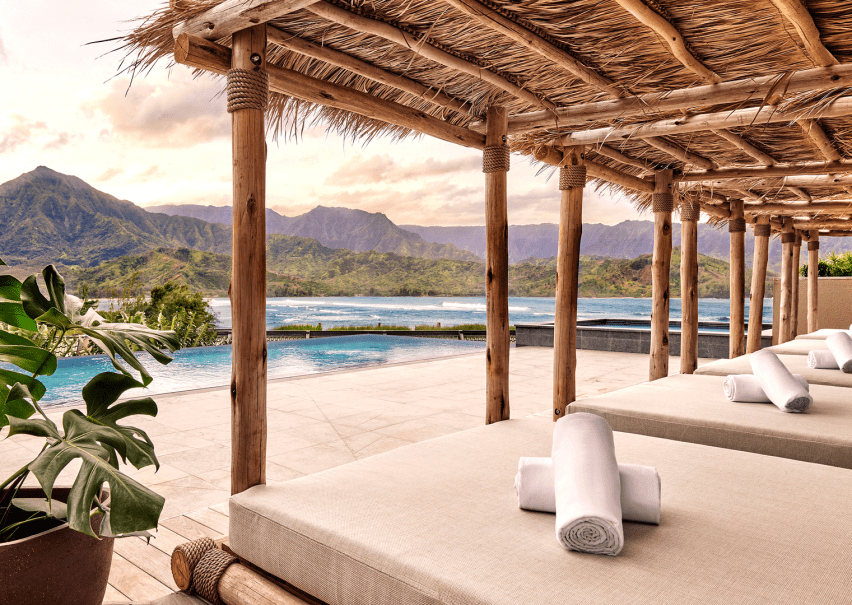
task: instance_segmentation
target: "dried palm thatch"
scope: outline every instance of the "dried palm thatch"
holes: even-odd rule
[[[502,104],[512,115],[612,98],[609,92],[583,81],[560,64],[492,29],[444,0],[435,0],[319,0],[336,8],[391,25],[418,41],[413,49],[320,17],[309,6],[268,22],[285,38],[294,37],[341,52],[459,100],[467,110],[448,109],[421,97],[272,43],[268,45],[268,61],[318,79],[365,92],[377,98],[402,104],[454,125],[467,127],[483,117],[487,105]],[[705,77],[680,62],[656,32],[639,21],[616,0],[478,0],[481,5],[495,11],[609,80],[622,95],[654,93],[708,83]],[[645,4],[682,34],[687,51],[706,69],[725,81],[813,68],[819,60],[810,56],[796,30],[770,0],[645,0]],[[403,138],[417,133],[375,119],[274,93],[268,109],[268,123],[275,136],[298,136],[304,127],[319,123],[344,136],[367,141],[378,135]],[[779,163],[825,160],[827,151],[842,157],[852,157],[852,117],[818,120],[835,151],[819,149],[807,132],[795,123],[762,124],[730,130]],[[757,160],[712,130],[670,136],[665,139],[693,155],[688,159],[678,158],[643,139],[629,139],[612,145],[619,151],[654,168],[692,169],[754,165]],[[222,0],[176,0],[144,18],[124,40],[129,59],[123,68],[134,73],[146,72],[160,59],[173,60],[173,27],[220,4]],[[852,198],[852,193],[839,186],[808,188],[805,192],[754,179],[739,181],[714,192],[697,182],[683,188],[698,195],[778,202],[801,200],[803,195],[825,199]],[[841,63],[852,62],[852,6],[845,0],[810,0],[807,5],[827,50]],[[440,49],[533,94],[535,98],[514,93],[477,77],[421,56],[416,46],[426,44]],[[511,150],[530,157],[539,146],[556,144],[572,127],[571,123],[510,137]],[[781,110],[816,111],[851,92],[847,87],[829,91],[800,93],[781,99]],[[685,112],[654,112],[653,119],[761,106],[767,101],[757,100],[689,109]],[[648,176],[648,170],[591,150],[589,159],[634,176]],[[647,116],[603,120],[574,129],[647,122]],[[641,209],[649,206],[649,195],[624,190]],[[217,41],[230,46],[230,36]],[[598,186],[620,187],[599,181]]]

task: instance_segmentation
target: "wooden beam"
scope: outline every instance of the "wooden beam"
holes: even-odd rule
[[[837,175],[830,174],[826,175],[794,175],[786,177],[780,177],[763,178],[759,179],[762,187],[780,187],[786,185],[790,185],[798,187],[836,187],[841,188],[852,185],[852,175]],[[701,182],[716,188],[730,188],[736,185],[736,181],[728,180],[709,180]],[[749,177],[750,185],[758,185],[754,181],[758,180]]]
[[[810,138],[817,148],[820,154],[830,162],[838,162],[842,160],[842,157],[835,147],[834,144],[816,120],[812,119],[799,119],[798,122],[804,133]]]
[[[824,237],[852,237],[852,229],[844,231],[842,230],[824,230],[820,229],[819,234]]]
[[[699,202],[691,202],[683,199],[680,206],[681,212],[681,307],[682,311],[681,330],[680,370],[682,374],[691,374],[697,369],[698,349],[698,301],[699,297],[698,282],[698,224],[699,212],[694,212],[692,205]]]
[[[683,37],[677,29],[663,17],[639,0],[616,0],[619,4],[639,21],[655,32],[661,41],[668,47],[671,54],[683,65],[709,82],[718,83],[722,81],[721,77],[705,66],[695,58],[687,47]]]
[[[769,236],[768,228],[770,217],[758,217],[755,227],[754,251],[752,278],[750,293],[750,309],[748,326],[747,353],[752,353],[762,349],[763,309],[768,258]]]
[[[796,237],[793,244],[792,279],[792,294],[791,298],[792,302],[791,326],[790,330],[791,338],[795,338],[798,334],[800,277],[799,273],[801,254],[801,245],[802,241],[800,232],[796,232]]]
[[[326,106],[342,109],[367,117],[382,121],[450,142],[477,149],[484,149],[485,139],[483,135],[458,126],[454,126],[420,111],[404,105],[379,99],[363,92],[310,77],[295,71],[273,65],[267,65],[271,90],[283,94]],[[182,35],[176,40],[175,53],[175,62],[221,74],[227,73],[231,52],[229,48],[195,37]]]
[[[777,344],[785,343],[792,339],[791,330],[792,324],[791,320],[792,308],[792,279],[793,243],[795,239],[792,220],[784,219],[781,232],[782,242],[781,283],[780,304],[780,337]]]
[[[821,219],[818,217],[808,220],[796,220],[792,221],[793,228],[797,230],[830,229],[838,229],[843,230],[848,229],[852,229],[852,220],[832,219]]]
[[[528,90],[509,81],[505,78],[489,70],[469,62],[416,38],[411,34],[387,23],[352,13],[327,2],[320,0],[306,8],[314,14],[359,32],[366,33],[380,37],[397,44],[418,55],[486,82],[532,105],[548,109],[555,109],[556,104],[540,98]]]
[[[741,103],[752,100],[763,100],[779,80],[779,74],[692,87],[657,93],[648,93],[641,95],[562,107],[552,111],[539,111],[519,114],[509,117],[509,134],[515,134],[537,130],[571,126],[590,126],[597,122],[608,120],[651,116],[657,114],[722,104]],[[785,88],[785,94],[791,95],[803,92],[812,92],[852,86],[852,64],[846,63],[831,67],[822,67],[792,72]],[[475,122],[470,125],[471,129],[484,132],[484,122]]]
[[[807,278],[808,288],[808,309],[807,313],[808,321],[808,333],[816,332],[819,328],[818,303],[818,273],[819,251],[819,232],[815,230],[809,232],[808,249],[808,274]]]
[[[677,144],[662,138],[647,138],[644,142],[678,159],[686,164],[691,164],[705,170],[710,170],[716,168],[716,164],[712,161],[704,157],[686,150]]]
[[[556,297],[554,325],[554,351],[553,420],[557,420],[566,414],[567,406],[576,399],[576,338],[579,261],[582,226],[582,202],[584,186],[578,185],[568,186],[564,184],[560,174],[560,220],[557,262]],[[584,166],[583,148],[572,148],[564,153],[564,167]]]
[[[266,447],[267,432],[266,419],[267,358],[266,337],[266,239],[265,216],[266,154],[264,110],[243,107],[232,112],[233,162],[233,221],[232,276],[229,291],[231,303],[232,325],[231,435],[232,439],[231,462],[231,494],[237,494],[255,485],[265,484]],[[231,65],[235,68],[249,70],[266,68],[266,25],[259,25],[233,33]]]
[[[586,84],[593,86],[614,96],[619,97],[624,95],[622,89],[611,80],[599,74],[557,46],[551,43],[496,11],[475,0],[442,0],[472,18],[480,24],[509,38],[521,46],[537,53],[572,74]]]
[[[764,106],[736,110],[694,115],[683,117],[671,118],[645,123],[593,129],[572,132],[562,136],[561,141],[563,145],[585,145],[617,140],[654,137],[710,130],[726,129],[738,127],[747,127],[762,124],[793,121],[799,118],[796,112],[783,112],[772,106]],[[843,97],[819,109],[819,117],[844,117],[852,114],[852,98]]]
[[[417,96],[428,102],[466,116],[471,111],[471,104],[452,97],[440,91],[405,77],[389,72],[369,63],[342,52],[303,39],[289,34],[269,25],[268,30],[269,41],[277,45],[292,51],[342,68],[372,80]]]
[[[765,166],[771,166],[777,163],[773,157],[759,149],[740,136],[726,130],[713,130],[714,134],[724,139]]]
[[[632,157],[606,145],[594,146],[593,150],[600,155],[604,156],[622,163],[628,165],[647,171],[652,171],[660,167],[653,162]]]
[[[588,175],[632,190],[651,194],[654,190],[653,182],[627,174],[604,165],[588,160],[584,160]],[[564,158],[562,151],[552,146],[543,145],[534,150],[533,155],[538,161],[554,166],[561,166]]]
[[[649,381],[653,381],[668,376],[669,335],[670,268],[672,248],[672,226],[671,211],[654,211],[655,225],[652,270],[652,308]],[[672,170],[662,170],[655,173],[655,194],[662,196],[672,196]]]
[[[836,201],[815,201],[813,202],[768,202],[751,204],[749,203],[745,204],[745,212],[748,214],[763,213],[772,213],[782,215],[807,215],[822,213],[843,214],[852,215],[852,201],[834,202]]]
[[[744,226],[743,201],[733,199],[730,203],[731,219],[729,223],[730,247],[730,317],[729,340],[729,358],[739,357],[744,353],[745,341],[745,313],[744,309],[745,287],[745,231],[739,230],[740,225]]]
[[[317,0],[227,0],[194,17],[179,23],[172,30],[173,36],[176,40],[182,34],[198,36],[208,40],[218,40],[246,28],[277,18],[306,7]]]
[[[675,177],[675,182],[695,182],[717,180],[752,178],[778,178],[797,175],[808,175],[852,173],[852,162],[830,161],[832,162],[807,162],[792,164],[779,164],[763,166],[738,166],[704,171],[686,172]]]
[[[486,425],[510,418],[509,397],[509,364],[510,342],[508,307],[508,229],[507,206],[507,173],[503,171],[485,173],[486,270],[485,276],[486,282],[487,331],[486,338]],[[486,146],[503,146],[505,142],[508,111],[504,106],[490,106],[487,111],[488,128],[486,132]]]
[[[811,58],[816,64],[825,66],[838,64],[837,60],[821,41],[820,33],[806,7],[798,0],[771,0],[787,21],[792,24]]]

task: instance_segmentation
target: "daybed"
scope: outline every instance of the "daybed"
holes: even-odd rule
[[[807,364],[807,355],[778,355],[778,357],[792,374],[800,374],[812,385],[823,385],[852,388],[852,374],[846,374],[839,370],[817,369],[810,368]],[[745,355],[732,359],[722,359],[701,366],[695,371],[694,375],[726,376],[730,374],[753,374],[749,359],[751,355]],[[849,400],[852,401],[852,393]]]
[[[795,339],[784,343],[766,348],[778,355],[808,355],[809,351],[824,350],[828,350],[825,339]]]
[[[840,329],[827,329],[820,329],[810,333],[798,335],[796,338],[797,339],[825,340],[829,336],[835,333],[840,332],[846,332],[852,335],[852,331],[848,330]]]

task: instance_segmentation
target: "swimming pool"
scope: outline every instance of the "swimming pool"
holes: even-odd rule
[[[485,350],[484,342],[374,335],[355,335],[268,343],[267,372],[269,379],[306,375],[327,371],[375,365],[430,359]],[[173,361],[164,367],[146,354],[137,355],[154,378],[149,388],[128,391],[127,395],[140,397],[210,387],[226,386],[230,383],[231,367],[231,346],[213,346],[184,349],[176,352]],[[96,374],[113,369],[107,357],[100,355],[60,359],[56,373],[51,376],[40,378],[47,388],[47,394],[42,401],[45,405],[53,405],[79,402],[82,387]]]

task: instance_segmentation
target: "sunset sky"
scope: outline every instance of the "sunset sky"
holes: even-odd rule
[[[168,71],[164,60],[149,74],[132,82],[127,75],[116,76],[122,55],[117,42],[89,45],[85,43],[120,36],[132,27],[132,20],[161,6],[163,0],[82,1],[34,0],[25,4],[5,2],[0,10],[0,75],[3,93],[0,102],[0,183],[43,165],[81,178],[97,188],[140,205],[175,203],[226,205],[231,203],[230,117],[221,94],[223,82],[209,78],[193,80],[189,69],[180,65]],[[480,152],[425,137],[398,142],[378,138],[365,147],[317,127],[305,133],[304,139],[269,142],[267,206],[287,215],[299,214],[318,205],[351,207],[386,214],[395,222],[428,225],[476,225],[484,223],[483,181]],[[513,155],[509,183],[509,218],[511,224],[558,222],[558,180],[541,173],[524,158]],[[626,200],[586,189],[584,222],[616,223],[640,217]]]

